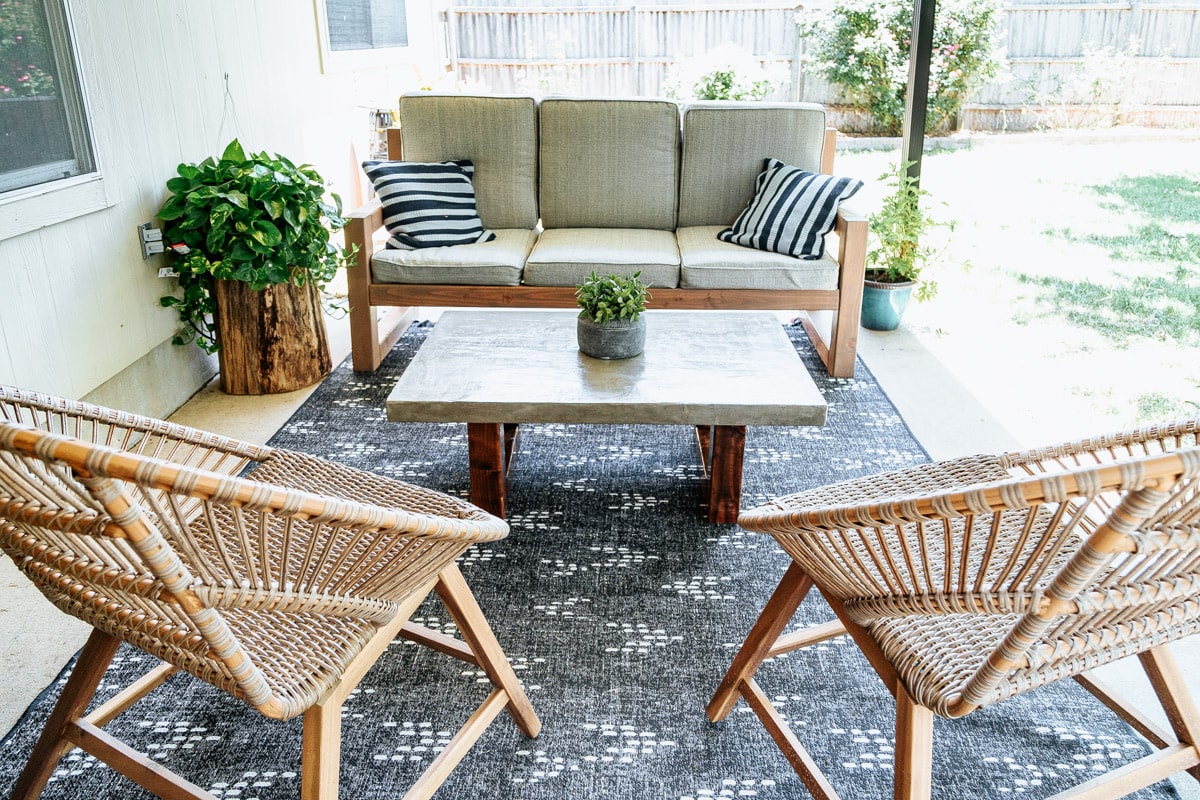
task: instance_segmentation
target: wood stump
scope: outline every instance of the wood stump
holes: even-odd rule
[[[220,347],[218,353],[222,391],[236,395],[254,395],[286,392],[310,386],[330,373],[332,364],[319,294],[313,284],[297,287],[289,283],[272,286],[260,291],[253,291],[242,281],[214,280],[214,291],[217,310],[215,319]]]

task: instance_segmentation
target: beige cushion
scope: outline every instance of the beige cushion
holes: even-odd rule
[[[827,244],[825,257],[813,260],[799,259],[791,256],[749,248],[719,240],[716,235],[724,226],[702,226],[678,229],[677,237],[681,260],[680,287],[699,289],[769,289],[837,290],[840,267],[829,253],[837,251],[836,241]]]
[[[763,168],[763,158],[771,157],[812,172],[820,172],[826,122],[824,109],[818,105],[803,103],[775,104],[721,101],[687,105],[683,113],[683,132],[679,219],[679,227],[706,225],[730,225],[754,195],[755,180]]]
[[[391,249],[379,251],[373,255],[371,264],[374,281],[384,283],[477,285],[518,285],[521,280],[523,265],[536,240],[536,232],[523,229],[500,229],[494,231],[496,238],[490,242],[446,247],[435,247],[412,250]]]
[[[646,99],[577,99],[549,98],[542,101],[539,110],[541,169],[539,204],[545,229],[594,227],[674,229],[677,209],[679,117],[678,107],[674,102]]]
[[[545,230],[539,238],[527,260],[523,281],[528,285],[549,286],[576,286],[594,271],[599,275],[616,274],[628,275],[640,271],[643,282],[652,287],[678,287],[680,258],[674,234],[669,231],[638,229],[559,228]]]
[[[537,107],[534,98],[522,97],[417,94],[400,97],[399,103],[402,147],[401,158],[406,161],[429,162],[466,159],[472,161],[478,212],[485,228],[536,228],[539,215],[537,205]]]

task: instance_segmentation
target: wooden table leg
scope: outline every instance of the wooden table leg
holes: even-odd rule
[[[697,425],[696,428],[697,439],[700,452],[701,464],[703,475],[707,478],[709,474],[711,455],[712,429],[712,425]]]
[[[713,430],[710,476],[708,521],[718,523],[735,523],[740,509],[744,450],[746,426],[716,425]]]
[[[503,425],[499,423],[467,423],[470,476],[470,502],[496,516],[503,518],[506,512],[506,478]]]
[[[511,470],[516,441],[519,434],[519,423],[503,423],[503,430],[504,451],[503,462],[504,475],[507,476]]]

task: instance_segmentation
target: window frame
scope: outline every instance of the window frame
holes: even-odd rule
[[[413,26],[412,2],[405,0],[405,18],[408,43],[403,46],[353,50],[331,50],[326,0],[313,0],[318,32],[321,73],[326,74],[344,72],[382,67],[395,64],[398,56],[404,57],[413,50],[412,34]]]
[[[96,121],[91,112],[69,0],[46,0],[47,18],[59,68],[61,91],[67,105],[68,133],[78,153],[81,146],[90,157],[90,170],[77,175],[0,192],[0,242],[110,207],[116,203],[110,182],[106,182],[102,170],[102,161],[95,132]],[[63,70],[63,55],[61,47],[70,58],[71,70]],[[29,169],[46,169],[46,164]]]

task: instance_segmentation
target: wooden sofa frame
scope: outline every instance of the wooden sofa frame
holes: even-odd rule
[[[383,226],[382,210],[377,197],[348,215],[345,230],[346,246],[357,250],[347,270],[353,369],[357,371],[374,371],[422,306],[449,307],[575,308],[574,287],[378,283],[372,280],[370,260],[377,249],[374,236]],[[853,377],[864,280],[868,222],[866,216],[844,207],[838,213],[835,229],[839,243],[840,284],[836,290],[722,289],[653,288],[653,308],[669,310],[750,310],[799,311],[806,331],[830,375],[837,377]],[[822,172],[832,173],[836,129],[827,128],[822,151]],[[829,337],[824,337],[809,311],[834,311]],[[399,136],[388,135],[389,158],[399,159]]]

